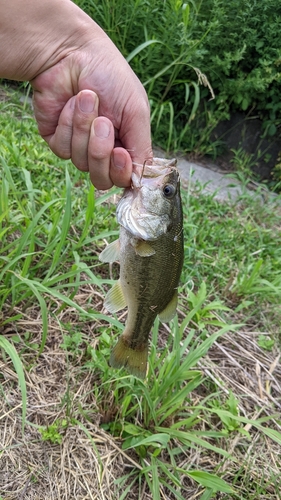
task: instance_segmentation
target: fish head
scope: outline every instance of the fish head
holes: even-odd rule
[[[116,214],[118,222],[121,225],[136,238],[151,241],[156,240],[158,237],[167,232],[173,223],[175,218],[180,217],[181,210],[180,189],[179,175],[176,165],[176,160],[170,160],[154,158],[152,164],[145,164],[134,169],[132,176],[132,183],[130,188],[126,189],[118,205]]]

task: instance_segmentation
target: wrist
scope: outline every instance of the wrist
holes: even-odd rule
[[[44,71],[51,67],[95,38],[107,37],[100,27],[70,0],[26,0],[23,4],[22,0],[10,0],[8,8],[4,6],[4,0],[0,0],[0,77],[18,80],[31,80]]]

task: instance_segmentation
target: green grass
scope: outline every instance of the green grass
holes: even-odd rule
[[[179,316],[166,329],[156,321],[153,329],[147,381],[143,382],[108,366],[110,350],[123,328],[123,318],[104,315],[101,304],[107,288],[118,273],[118,269],[99,264],[98,255],[106,240],[114,239],[118,233],[114,209],[110,197],[117,189],[100,196],[90,184],[87,175],[80,173],[70,164],[54,157],[39,137],[28,105],[19,103],[18,94],[7,90],[8,99],[0,104],[1,151],[0,156],[0,334],[0,357],[7,363],[11,360],[18,377],[22,403],[22,424],[26,431],[34,426],[28,416],[28,396],[31,386],[26,387],[26,375],[38,366],[46,349],[53,349],[49,332],[53,323],[60,334],[59,350],[65,354],[68,385],[57,416],[51,424],[37,426],[42,440],[61,446],[66,432],[72,427],[82,430],[94,449],[101,468],[105,467],[93,436],[87,426],[95,416],[101,415],[100,432],[117,442],[122,453],[127,453],[137,465],[115,478],[120,499],[130,498],[127,493],[133,490],[140,499],[143,491],[152,498],[186,499],[195,493],[202,500],[221,497],[250,500],[254,498],[251,456],[246,457],[248,448],[258,437],[281,450],[280,420],[274,406],[263,408],[258,401],[248,412],[242,403],[246,394],[233,394],[231,383],[228,388],[217,376],[210,377],[204,367],[204,358],[224,339],[235,339],[241,329],[260,332],[259,342],[266,355],[269,347],[280,353],[281,248],[280,209],[243,196],[239,205],[220,204],[211,196],[202,195],[200,187],[183,193],[185,245],[185,261],[181,280]],[[270,484],[278,484],[279,475],[272,471],[256,479],[256,491],[261,498],[276,498],[268,495]],[[83,390],[83,384],[90,373],[95,382],[88,393]],[[231,446],[234,439],[239,439],[243,461]],[[40,319],[40,327],[32,325],[24,320],[35,317]],[[75,396],[77,386],[82,387],[78,402]],[[5,396],[6,387],[1,377],[1,391]]]

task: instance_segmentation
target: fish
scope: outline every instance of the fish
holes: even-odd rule
[[[129,373],[142,379],[146,378],[149,346],[149,337],[151,329],[157,316],[164,323],[171,321],[176,313],[178,295],[177,291],[184,259],[183,216],[180,189],[180,179],[175,159],[171,160],[154,158],[152,163],[143,165],[141,169],[133,169],[131,188],[126,188],[116,210],[117,221],[120,225],[119,239],[111,243],[101,252],[99,259],[103,262],[120,261],[120,278],[107,293],[104,303],[105,308],[112,314],[128,306],[128,314],[124,330],[111,353],[110,365],[115,368],[125,367]]]

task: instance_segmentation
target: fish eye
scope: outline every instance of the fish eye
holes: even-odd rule
[[[166,184],[163,189],[163,193],[165,197],[169,199],[173,197],[175,195],[176,191],[176,187],[172,184]]]

